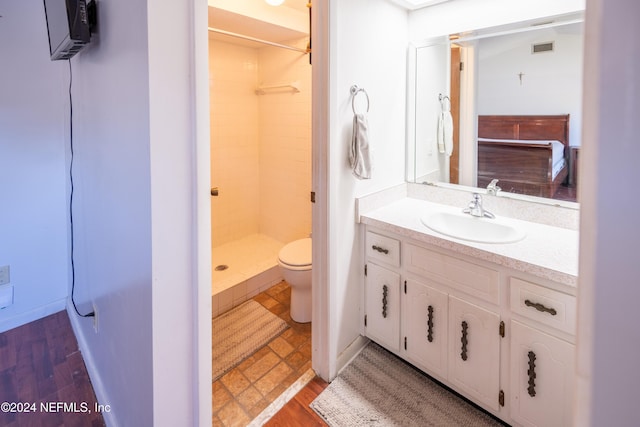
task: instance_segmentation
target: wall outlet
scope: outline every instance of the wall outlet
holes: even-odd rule
[[[13,289],[13,285],[5,285],[0,287],[0,309],[7,308],[13,304],[13,298],[14,294]]]
[[[93,323],[94,332],[97,333],[98,333],[98,311],[97,307],[95,303],[92,303],[92,305],[94,316],[92,317]]]
[[[10,267],[11,266],[7,265],[5,266],[1,266],[0,269],[0,286],[6,284],[10,282]]]

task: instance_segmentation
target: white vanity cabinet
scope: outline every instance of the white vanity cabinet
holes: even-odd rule
[[[365,266],[365,287],[364,292],[365,330],[367,336],[391,351],[398,352],[400,343],[400,276],[397,270],[400,264],[400,241],[380,234],[368,232],[366,236],[366,252],[367,258],[370,262]]]
[[[400,320],[400,278],[399,274],[370,262],[367,266],[367,273],[365,283],[365,323],[366,335],[386,348],[395,352],[399,352]]]
[[[571,414],[573,393],[574,365],[575,346],[567,342],[513,320],[511,324],[511,415],[513,419],[523,426],[563,427],[572,425],[572,418]]]
[[[448,294],[415,280],[408,279],[404,281],[402,296],[402,330],[404,357],[415,365],[441,379],[447,379],[448,327]]]
[[[482,308],[450,295],[449,300],[449,358],[450,362],[448,380],[459,389],[481,402],[484,406],[499,411],[500,381],[500,318],[498,314]]]
[[[544,324],[575,335],[576,307],[575,297],[539,286],[535,284],[512,277],[510,281],[511,301],[511,309],[518,320],[511,320],[511,417],[523,426],[563,426],[572,425],[571,413],[573,394],[575,345],[554,336],[554,329],[548,329],[548,333],[535,328],[537,324]]]
[[[366,234],[364,295],[365,335],[484,408],[513,426],[570,426],[574,369],[576,306],[575,296],[559,291],[562,287],[542,278],[539,283],[526,274],[520,274],[497,264],[467,256],[368,226]]]

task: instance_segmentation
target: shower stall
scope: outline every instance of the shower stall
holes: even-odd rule
[[[211,167],[212,257],[212,299],[214,316],[222,313],[282,280],[277,263],[278,251],[287,243],[311,234],[311,69],[306,51],[309,36],[289,31],[287,40],[281,38],[273,43],[274,33],[268,34],[270,42],[266,43],[254,32],[244,36],[228,27],[221,30],[211,27],[209,35]]]

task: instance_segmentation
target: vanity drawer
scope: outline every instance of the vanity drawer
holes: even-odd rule
[[[404,244],[403,262],[407,270],[424,277],[436,280],[440,283],[495,304],[500,304],[499,272],[495,270],[417,246],[410,244]]]
[[[511,311],[536,321],[556,328],[571,334],[575,334],[576,330],[576,298],[572,296],[512,277],[510,280],[510,297]]]
[[[366,256],[371,259],[381,261],[389,265],[399,267],[400,263],[400,242],[399,240],[368,231],[366,235]]]

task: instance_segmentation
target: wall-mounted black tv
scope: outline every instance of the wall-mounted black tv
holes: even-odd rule
[[[62,60],[71,58],[89,43],[91,34],[87,6],[85,0],[44,0],[45,11],[48,33],[51,60]]]

